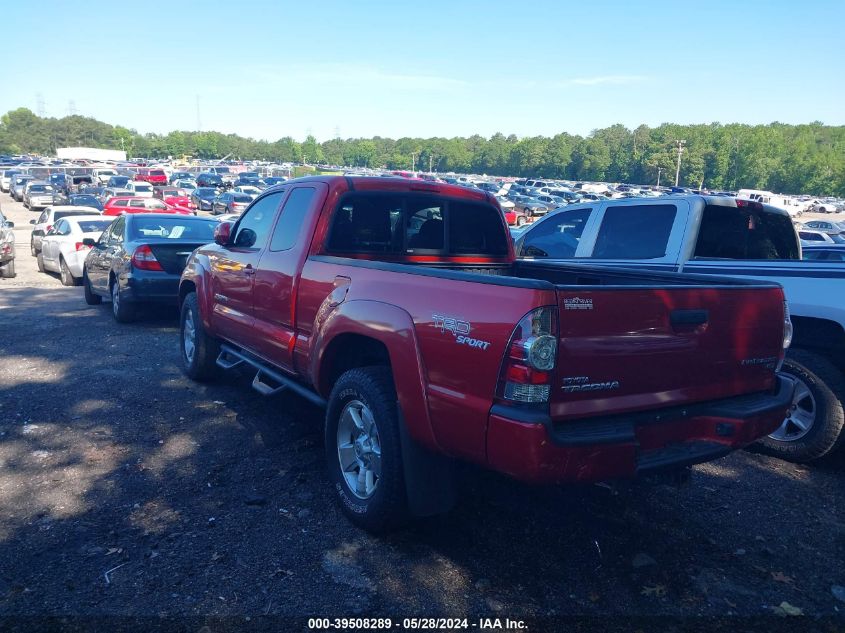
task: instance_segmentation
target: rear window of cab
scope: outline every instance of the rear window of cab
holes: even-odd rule
[[[394,255],[398,257],[405,255],[424,255],[504,257],[508,255],[508,242],[502,214],[491,205],[425,195],[386,193],[352,193],[343,198],[332,216],[327,250],[333,253]]]

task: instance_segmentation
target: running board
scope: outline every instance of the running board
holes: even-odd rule
[[[217,365],[224,369],[231,369],[246,364],[258,370],[252,382],[253,388],[263,395],[268,396],[276,394],[288,389],[320,407],[325,408],[327,403],[323,398],[313,391],[269,366],[262,361],[247,353],[234,348],[227,344],[223,344],[217,360]]]

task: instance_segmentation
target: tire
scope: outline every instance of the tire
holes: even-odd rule
[[[115,320],[119,323],[128,323],[134,320],[135,314],[134,306],[130,303],[122,299],[118,282],[115,278],[110,286],[110,290],[112,301],[112,314]]]
[[[34,244],[34,241],[31,237],[31,245],[30,243],[31,251],[31,255],[36,258],[39,252],[36,248]]]
[[[220,343],[216,338],[206,333],[202,321],[196,292],[190,292],[183,301],[180,318],[180,353],[184,373],[190,378],[198,382],[209,382],[217,376],[219,371],[216,360],[220,352]],[[192,333],[193,345],[188,344]]]
[[[0,277],[5,278],[13,278],[16,276],[15,263],[14,259],[6,263],[4,266],[0,267]]]
[[[84,296],[87,305],[100,305],[102,302],[102,297],[94,293],[91,287],[90,280],[87,274],[87,269],[83,268],[82,284],[84,289]]]
[[[40,251],[37,256],[37,263],[38,271],[44,273],[46,272],[43,259],[43,255]]]
[[[523,216],[518,216],[516,221],[516,225],[517,227],[521,227],[525,225],[526,223],[526,218]]]
[[[72,274],[63,258],[60,258],[60,276],[61,282],[63,286],[74,286],[78,285],[78,279],[72,275]]]
[[[798,381],[791,415],[778,430],[758,442],[756,446],[763,453],[797,463],[807,463],[823,457],[833,451],[842,442],[845,420],[842,399],[845,394],[845,379],[840,371],[829,361],[819,354],[802,349],[790,349],[781,370]],[[798,425],[806,426],[805,430]]]
[[[347,371],[339,378],[330,395],[325,422],[325,447],[330,479],[340,502],[341,509],[351,522],[366,531],[378,534],[390,531],[405,524],[409,518],[408,504],[405,491],[397,399],[390,368],[386,367],[366,367]],[[354,490],[350,481],[357,482]],[[348,462],[345,469],[341,462]]]

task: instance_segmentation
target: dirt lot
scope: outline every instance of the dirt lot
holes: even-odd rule
[[[569,615],[769,616],[775,624],[795,609],[845,622],[845,458],[807,468],[744,452],[696,469],[689,487],[641,484],[621,487],[532,488],[468,468],[462,475],[463,500],[453,513],[387,538],[373,538],[351,527],[341,515],[326,484],[321,446],[321,411],[288,394],[266,399],[251,390],[244,375],[204,387],[190,382],[179,371],[176,311],[152,313],[133,325],[121,326],[112,321],[108,305],[87,307],[80,288],[63,288],[56,277],[38,273],[29,251],[29,230],[18,230],[18,277],[0,284],[0,615],[220,615],[525,617]],[[35,215],[1,194],[0,206],[21,228]]]

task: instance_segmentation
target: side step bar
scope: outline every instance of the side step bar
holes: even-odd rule
[[[215,364],[225,370],[232,369],[245,364],[250,366],[257,370],[252,383],[253,388],[264,396],[274,395],[288,389],[320,407],[325,408],[327,403],[323,398],[306,387],[277,371],[251,355],[236,349],[224,343]]]

